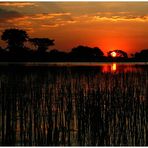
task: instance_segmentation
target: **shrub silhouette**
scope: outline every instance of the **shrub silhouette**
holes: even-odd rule
[[[134,57],[140,59],[148,59],[148,49],[143,49],[145,50],[142,50],[138,53],[139,52],[135,53]]]
[[[87,46],[80,45],[77,47],[72,49],[71,53],[76,54],[78,54],[84,56],[102,56],[105,54],[97,47],[92,48]]]
[[[97,47],[91,48],[91,47],[79,45],[79,46],[76,47],[72,49],[72,52],[71,50],[70,54],[73,59],[86,60],[95,60],[96,59],[104,56],[104,53]]]

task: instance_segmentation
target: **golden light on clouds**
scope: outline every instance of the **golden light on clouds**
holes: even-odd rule
[[[22,8],[20,7],[31,6],[37,6],[37,4],[36,3],[26,2],[0,2],[0,6],[4,6],[15,7],[19,7]]]
[[[18,2],[0,2],[0,29],[1,31],[7,28],[20,28],[25,30],[29,30],[30,36],[38,37],[37,36],[53,38],[55,39],[55,48],[63,50],[70,50],[74,46],[81,44],[91,46],[97,46],[105,52],[111,49],[122,49],[129,53],[129,54],[133,52],[141,49],[148,48],[147,42],[148,34],[148,2],[142,3],[130,2],[132,3],[124,2],[125,3],[117,2],[54,2]]]

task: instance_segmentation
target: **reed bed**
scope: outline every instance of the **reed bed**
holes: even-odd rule
[[[148,72],[145,68],[139,71],[122,72],[116,73],[106,72],[102,72],[98,67],[94,69],[69,67],[52,68],[48,67],[47,69],[31,70],[26,69],[23,71],[19,69],[13,71],[8,69],[4,71],[0,71],[0,106],[1,110],[0,119],[0,145],[3,146],[78,146],[148,146],[148,99]]]

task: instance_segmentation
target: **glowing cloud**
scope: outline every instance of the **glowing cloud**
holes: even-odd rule
[[[13,7],[19,7],[32,6],[37,6],[37,4],[36,3],[26,2],[2,2],[1,4],[0,2],[0,6],[3,6],[8,7],[6,6]]]

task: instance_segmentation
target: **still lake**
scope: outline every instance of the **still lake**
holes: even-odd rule
[[[102,64],[94,63],[47,63],[43,64],[39,63],[21,63],[17,64],[1,63],[0,68],[0,145],[25,146],[136,146],[148,146],[148,64],[142,63],[141,64],[135,63],[100,63]]]

